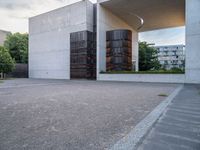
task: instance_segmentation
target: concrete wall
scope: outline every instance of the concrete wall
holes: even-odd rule
[[[185,81],[185,75],[183,74],[99,74],[99,80],[104,81],[121,81],[138,82],[146,82],[163,83],[184,83]]]
[[[186,0],[186,82],[189,83],[200,83],[200,0]]]
[[[93,4],[88,1],[82,1],[77,3],[57,9],[52,11],[29,19],[29,78],[41,78],[62,79],[70,79],[70,33],[85,30],[93,31]]]
[[[132,30],[133,40],[132,47],[133,45],[133,59],[136,60],[136,67],[138,70],[138,33],[125,22],[121,19],[115,15],[107,9],[102,6],[98,2],[97,7],[97,79],[99,79],[99,72],[102,71],[106,71],[106,31],[110,30],[119,29],[128,29]]]
[[[14,70],[6,75],[7,77],[18,78],[28,78],[28,64],[24,64],[19,63],[15,64],[15,66]]]

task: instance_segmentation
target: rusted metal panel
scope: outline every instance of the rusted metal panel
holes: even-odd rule
[[[81,31],[79,32],[71,33],[70,36],[70,75],[72,79],[75,78],[96,79],[96,37],[95,39],[96,34],[92,32],[88,31]]]
[[[109,71],[128,71],[132,69],[132,32],[129,30],[113,30],[111,31],[107,31],[106,36],[106,70]]]

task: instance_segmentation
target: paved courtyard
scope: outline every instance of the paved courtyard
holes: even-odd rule
[[[73,80],[75,81],[59,80],[44,80],[22,79],[18,79],[16,80],[8,80],[3,83],[0,83],[0,150],[20,150],[24,149],[39,150],[49,149],[52,150],[86,150],[105,149],[109,148],[131,131],[139,122],[161,102],[165,99],[164,95],[168,95],[176,89],[178,85],[174,84],[161,84],[139,83],[115,82],[104,82]]]

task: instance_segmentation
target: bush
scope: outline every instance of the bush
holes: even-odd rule
[[[178,72],[183,72],[183,70],[179,68],[175,67],[171,69],[171,71]]]
[[[7,73],[11,72],[14,68],[14,66],[15,62],[14,61],[9,53],[9,51],[5,48],[1,46],[0,47],[0,73]]]
[[[167,71],[163,70],[154,70],[150,71],[137,71],[139,72],[133,71],[114,71],[104,72],[102,71],[99,73],[104,74],[184,74],[184,71],[180,70],[182,71],[165,70]]]

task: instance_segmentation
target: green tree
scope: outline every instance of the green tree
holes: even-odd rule
[[[152,47],[146,42],[139,42],[139,70],[142,71],[155,70],[159,70],[161,66],[158,60],[157,51],[154,47]]]
[[[4,47],[8,49],[11,55],[11,57],[15,59],[16,63],[27,63],[28,61],[28,34],[15,33],[13,34],[9,34],[6,39],[4,43]]]
[[[14,66],[15,62],[14,61],[9,53],[9,51],[5,48],[1,46],[0,47],[0,73],[7,73],[11,72],[14,68]]]

